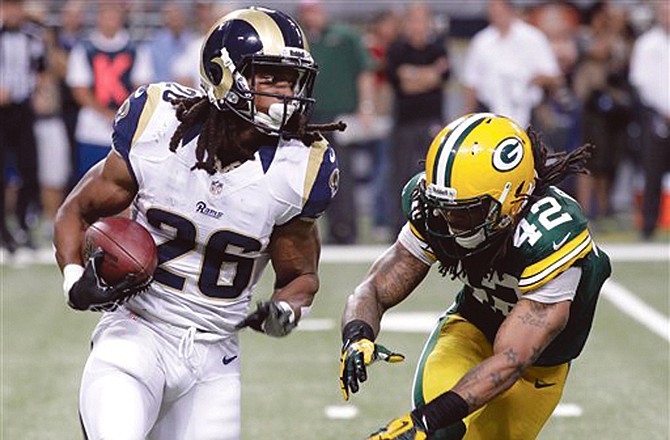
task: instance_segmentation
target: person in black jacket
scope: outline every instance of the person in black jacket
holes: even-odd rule
[[[396,234],[404,225],[404,218],[399,200],[403,184],[421,169],[420,161],[425,157],[424,145],[429,145],[431,140],[441,127],[444,118],[443,113],[444,101],[443,86],[449,76],[449,64],[444,41],[433,32],[431,12],[424,4],[416,3],[409,7],[406,13],[401,37],[388,50],[388,78],[393,88],[395,99],[394,120],[391,139],[391,173],[394,177],[392,187],[391,226]]]

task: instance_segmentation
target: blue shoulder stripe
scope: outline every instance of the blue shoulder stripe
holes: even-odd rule
[[[116,114],[113,127],[112,142],[113,147],[128,163],[130,150],[132,146],[132,142],[139,125],[139,121],[148,98],[148,94],[145,88],[141,87],[127,98],[125,102],[119,108]]]

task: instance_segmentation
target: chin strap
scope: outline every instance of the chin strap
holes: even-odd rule
[[[259,124],[266,126],[273,130],[281,130],[282,123],[286,124],[298,107],[294,104],[290,103],[285,104],[281,103],[274,103],[269,106],[268,113],[265,113],[258,111],[254,114],[254,121]]]

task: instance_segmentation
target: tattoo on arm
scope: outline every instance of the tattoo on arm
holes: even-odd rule
[[[374,331],[378,333],[381,317],[386,310],[404,300],[418,285],[425,277],[429,270],[429,267],[409,253],[402,245],[396,243],[390,248],[373,264],[365,278],[356,288],[353,294],[349,296],[343,316],[343,323],[356,319],[364,320],[372,326]]]
[[[406,251],[402,250],[394,253],[387,259],[383,260],[377,270],[375,276],[371,279],[377,293],[378,300],[385,309],[392,307],[404,299],[414,290],[427,274],[428,268],[425,264],[417,260]]]
[[[462,396],[472,412],[506,390],[516,382],[526,369],[536,361],[544,350],[566,325],[569,315],[569,303],[543,304],[533,301],[520,301],[499,329],[497,338],[494,345],[495,354],[474,367],[456,384],[452,390]]]

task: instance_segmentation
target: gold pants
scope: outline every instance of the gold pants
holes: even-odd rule
[[[545,367],[529,367],[512,387],[464,419],[465,434],[462,438],[463,427],[451,431],[457,433],[437,437],[441,438],[473,440],[477,439],[486,440],[520,440],[535,439],[559,402],[565,385],[569,364],[565,363],[557,366]],[[493,355],[493,348],[482,332],[459,315],[448,315],[432,333],[422,353],[414,380],[414,406],[421,406],[450,389],[469,371],[476,365]]]

